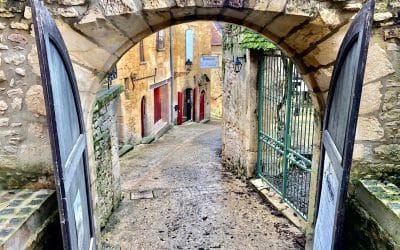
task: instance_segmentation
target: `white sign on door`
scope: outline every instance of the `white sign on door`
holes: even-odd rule
[[[324,171],[323,176],[323,180],[320,204],[317,222],[316,224],[314,238],[314,250],[327,250],[332,249],[333,234],[338,196],[338,190],[339,184],[338,179],[335,173],[333,168],[332,163],[326,152],[325,154]]]

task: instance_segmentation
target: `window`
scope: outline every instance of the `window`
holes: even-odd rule
[[[186,55],[185,62],[189,62],[193,63],[193,57],[194,35],[193,30],[189,29],[187,30],[186,31],[185,37],[186,45]]]
[[[160,119],[161,121],[161,108],[162,110],[161,101],[161,87],[159,87],[154,89],[154,123],[157,123]]]
[[[157,50],[163,50],[165,47],[165,43],[164,30],[160,30],[162,31],[157,32],[156,37],[156,46]]]
[[[139,48],[140,60],[141,64],[143,62],[145,62],[144,51],[144,43],[142,39],[140,42]]]

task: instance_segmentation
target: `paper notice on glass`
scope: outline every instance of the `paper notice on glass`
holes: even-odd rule
[[[330,159],[326,153],[325,155],[324,170],[323,177],[322,190],[321,195],[318,216],[314,236],[314,250],[327,250],[332,249],[333,241],[333,235],[335,220],[336,208],[338,197],[338,192],[339,182],[333,168],[332,163]]]
[[[82,207],[81,198],[79,190],[78,191],[75,200],[73,204],[74,215],[75,219],[75,224],[76,228],[77,236],[78,249],[83,249],[84,232],[83,223],[83,212]]]

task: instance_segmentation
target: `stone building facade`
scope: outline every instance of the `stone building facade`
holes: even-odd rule
[[[146,0],[140,1],[91,1],[83,0],[65,1],[45,1],[54,16],[68,48],[77,77],[87,130],[94,201],[96,208],[96,176],[92,121],[96,95],[101,87],[101,81],[113,65],[131,48],[148,35],[173,25],[195,20],[217,20],[246,26],[264,35],[279,46],[295,63],[311,90],[314,105],[321,118],[325,107],[332,67],[340,44],[352,18],[361,6],[362,1],[346,2],[330,1],[281,1],[249,0],[183,1]],[[52,186],[51,156],[40,84],[40,77],[34,38],[31,28],[32,19],[30,9],[23,0],[0,1],[0,136],[0,170],[3,188],[32,187],[38,188]],[[396,1],[382,1],[377,1],[374,27],[366,73],[366,82],[363,101],[358,130],[353,175],[363,177],[372,176],[398,183],[391,173],[398,173],[399,163],[398,155],[399,77],[398,18],[399,6]],[[235,90],[226,88],[227,92]]]
[[[119,114],[119,135],[121,143],[139,144],[145,137],[157,137],[164,132],[170,125],[179,124],[187,120],[198,121],[209,119],[212,112],[217,117],[221,117],[222,101],[221,57],[222,53],[220,24],[211,22],[194,22],[187,24],[183,24],[161,30],[147,37],[127,52],[117,64],[117,78],[112,82],[124,85],[125,90],[121,98]],[[212,68],[202,68],[200,61],[202,56],[211,56],[216,57],[218,63]],[[192,59],[189,66],[187,62],[188,46],[191,46]],[[191,38],[186,36],[188,31],[192,32]],[[177,100],[181,94],[182,104]],[[194,40],[188,44],[187,39]],[[200,100],[204,94],[204,102]],[[182,117],[178,118],[180,112]]]
[[[124,92],[121,96],[121,101],[119,107],[119,119],[118,132],[121,143],[138,144],[145,136],[155,135],[161,130],[170,124],[170,89],[171,81],[170,66],[169,33],[167,29],[156,34],[154,34],[142,40],[139,44],[128,51],[117,64],[117,78],[112,82],[124,85]],[[154,112],[154,108],[155,98],[158,93],[161,103],[160,111],[161,116],[155,119]]]

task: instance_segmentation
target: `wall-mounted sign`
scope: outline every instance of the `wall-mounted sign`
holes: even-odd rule
[[[218,68],[219,66],[219,56],[201,56],[200,59],[200,68]]]

